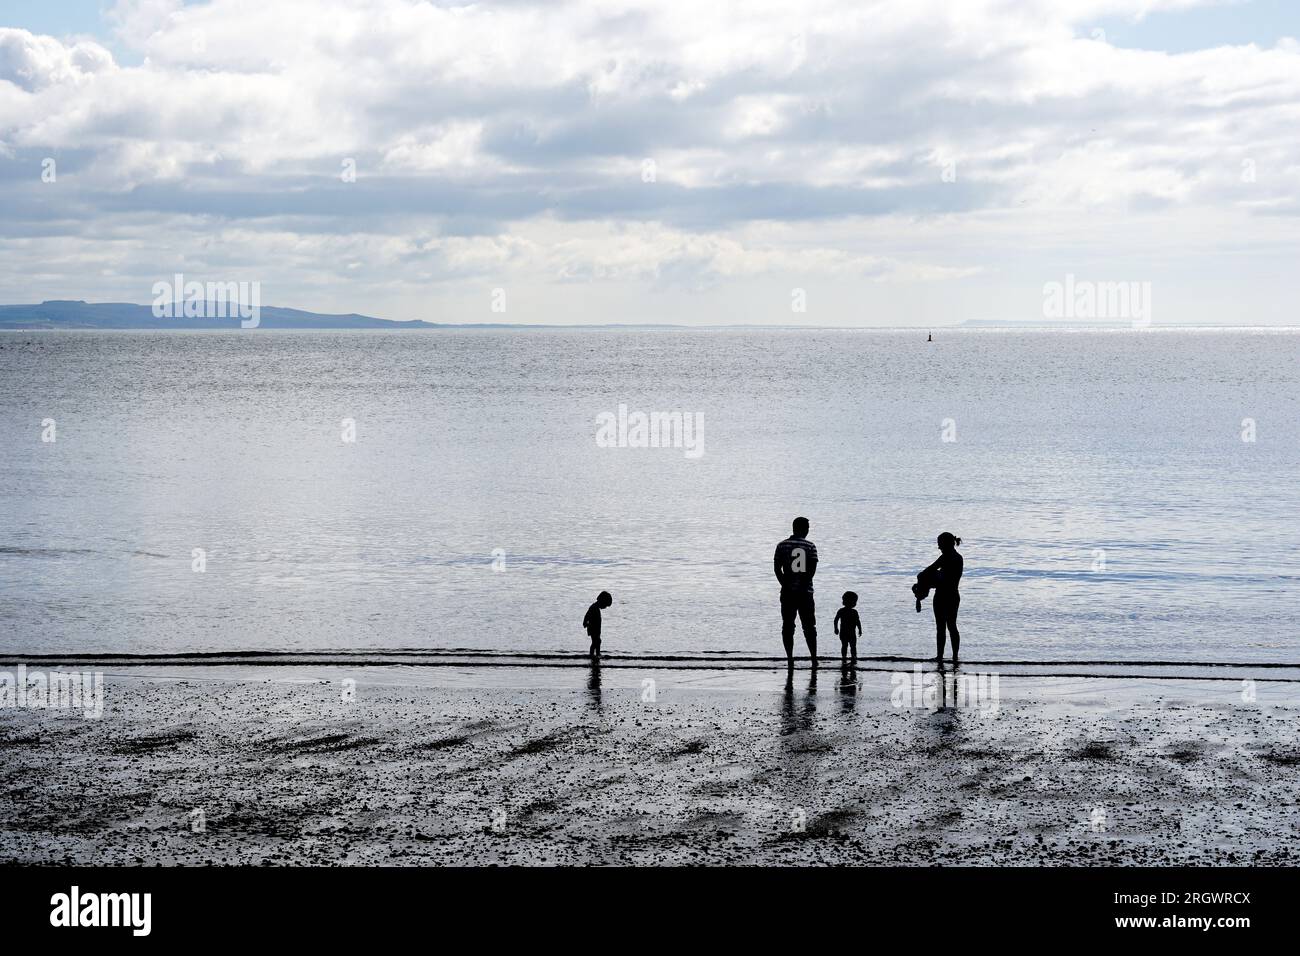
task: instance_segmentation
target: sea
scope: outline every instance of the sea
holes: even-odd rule
[[[1286,329],[942,330],[875,330],[662,328],[344,331],[38,331],[0,332],[0,654],[437,650],[585,652],[584,612],[602,589],[611,593],[602,642],[609,655],[780,656],[780,615],[771,555],[796,516],[807,516],[819,555],[815,589],[822,653],[839,653],[831,621],[845,591],[858,593],[863,655],[932,655],[935,629],[928,605],[918,614],[909,588],[945,530],[962,538],[962,656],[992,660],[1300,662],[1300,331]]]

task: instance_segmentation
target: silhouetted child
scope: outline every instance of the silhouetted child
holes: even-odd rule
[[[588,609],[583,620],[583,625],[591,639],[591,644],[589,654],[593,659],[597,659],[600,653],[602,620],[601,609],[610,607],[612,603],[612,597],[608,592],[602,591]]]
[[[843,594],[842,599],[843,606],[837,611],[834,621],[834,632],[839,635],[841,640],[842,662],[848,662],[850,651],[853,665],[857,663],[856,642],[861,632],[861,623],[856,607],[858,596],[855,592],[849,591]]]

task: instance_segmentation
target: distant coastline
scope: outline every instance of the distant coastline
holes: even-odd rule
[[[334,314],[272,306],[260,307],[260,328],[278,330],[401,330],[406,331],[474,329],[706,329],[899,332],[952,331],[1132,331],[1132,323],[1119,321],[996,320],[965,320],[945,325],[919,326],[784,325],[752,323],[693,325],[674,323],[439,323],[420,320],[391,320],[356,313]],[[34,304],[0,304],[0,331],[85,330],[153,331],[240,330],[239,317],[173,318],[155,316],[150,305],[127,303],[90,303],[83,300],[49,300]],[[1300,327],[1281,325],[1233,325],[1205,323],[1197,324],[1155,324],[1137,332],[1189,330],[1210,331],[1295,331]]]
[[[233,310],[204,309],[212,317],[174,318],[155,316],[152,306],[129,303],[89,303],[82,300],[49,300],[36,304],[0,305],[0,330],[78,329],[87,330],[240,330],[240,320]],[[430,323],[393,321],[357,314],[324,314],[288,308],[266,306],[260,308],[260,327],[282,329],[346,329],[435,328]]]

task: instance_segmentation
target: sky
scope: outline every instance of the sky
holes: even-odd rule
[[[259,282],[261,304],[439,322],[760,324],[836,326],[930,326],[966,322],[1044,322],[1050,288],[1122,283],[1144,289],[1151,324],[1300,325],[1300,5],[1292,0],[1039,0],[578,3],[434,3],[421,0],[0,0],[0,303],[71,299],[150,303],[157,281]]]

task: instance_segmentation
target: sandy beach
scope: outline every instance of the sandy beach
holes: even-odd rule
[[[834,666],[811,672],[709,670],[552,668],[238,667],[126,669],[106,674],[103,718],[30,708],[0,708],[0,862],[31,864],[1016,864],[1296,864],[1300,829],[1300,760],[1293,683],[1260,683],[1256,701],[1244,702],[1240,681],[1001,676],[995,706],[948,706],[910,697],[888,668],[858,671],[853,683]]]

